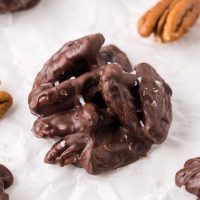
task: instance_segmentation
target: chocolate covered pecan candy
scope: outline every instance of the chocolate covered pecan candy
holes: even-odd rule
[[[151,66],[145,63],[139,64],[133,69],[125,53],[114,45],[102,46],[104,42],[104,38],[102,34],[93,34],[65,44],[44,66],[40,73],[37,76],[31,92],[29,96],[29,106],[32,113],[38,116],[33,126],[33,131],[36,136],[40,138],[52,138],[56,137],[61,139],[49,150],[45,157],[45,162],[62,166],[72,164],[76,166],[85,168],[89,174],[97,174],[129,164],[146,155],[152,144],[160,144],[166,139],[172,119],[171,106],[171,97],[172,93],[170,88]]]
[[[8,194],[4,192],[4,190],[11,186],[13,183],[13,176],[9,170],[4,166],[0,164],[0,200],[9,200],[9,198]]]
[[[188,192],[193,194],[197,196],[198,198],[198,200],[200,200],[200,157],[199,157],[188,160],[184,165],[184,168],[177,172],[176,177],[176,185],[180,187],[185,186],[185,188]]]
[[[32,7],[36,5],[40,0],[0,0],[0,13],[13,12],[20,10],[27,9]]]

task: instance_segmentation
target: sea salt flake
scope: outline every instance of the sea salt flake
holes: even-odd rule
[[[72,80],[76,78],[73,76],[68,80]]]
[[[151,105],[154,107],[157,107],[157,104],[155,100],[154,100]]]
[[[154,89],[153,92],[156,93],[158,92],[158,89]]]
[[[67,96],[68,94],[66,90],[61,90],[61,95]]]
[[[140,84],[142,80],[142,77],[138,77],[137,79],[139,82]]]
[[[79,98],[79,101],[83,107],[85,105],[85,101],[83,97],[81,96],[77,97]]]
[[[106,109],[108,110],[106,111],[111,112],[111,109],[109,108]]]
[[[66,143],[65,144],[65,140],[64,140],[60,142],[60,146],[63,147],[65,147]]]
[[[140,123],[141,127],[144,127],[144,123],[140,120]]]
[[[157,80],[155,81],[156,85],[160,87],[162,84],[160,81]]]
[[[121,67],[121,65],[119,63],[115,62],[112,63],[115,64]]]
[[[138,86],[136,85],[138,84],[136,80],[134,83],[134,86]]]
[[[129,151],[133,150],[132,149],[132,144],[131,142],[128,146]]]
[[[60,84],[59,81],[55,81],[54,84],[54,86],[58,86]]]
[[[145,96],[146,95],[146,91],[143,91],[143,96]]]
[[[134,69],[131,73],[131,74],[136,75],[136,71]]]
[[[124,136],[124,138],[127,140],[128,137],[126,133]]]

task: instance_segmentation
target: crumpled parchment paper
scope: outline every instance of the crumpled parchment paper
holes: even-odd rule
[[[64,0],[42,0],[38,6],[30,10],[12,14],[0,15],[0,79],[2,83],[0,89],[8,90],[14,96],[14,105],[5,118],[0,121],[0,163],[4,164],[12,170],[15,178],[15,183],[8,191],[11,200],[107,200],[193,200],[195,197],[176,187],[174,181],[175,172],[181,168],[186,160],[191,157],[200,156],[200,52],[200,22],[180,41],[165,45],[154,42],[154,38],[143,39],[137,34],[136,25],[140,16],[158,0],[139,0]],[[157,70],[173,89],[173,122],[168,139],[162,145],[153,147],[146,157],[130,165],[98,176],[88,175],[84,170],[69,166],[62,168],[58,166],[43,164],[43,157],[53,142],[35,138],[30,130],[35,117],[30,114],[27,103],[27,98],[36,74],[51,55],[55,52],[66,42],[99,31],[105,35],[106,43],[114,43],[126,52],[133,64],[137,64],[141,62],[147,62],[154,66]]]

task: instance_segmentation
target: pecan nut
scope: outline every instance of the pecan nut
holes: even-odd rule
[[[11,95],[7,92],[3,91],[0,91],[0,118],[3,117],[8,110],[12,105],[13,103],[13,99]]]
[[[9,198],[8,194],[4,192],[4,189],[6,189],[10,187],[13,183],[13,176],[11,172],[4,166],[0,164],[0,200],[9,200]]]
[[[198,198],[198,200],[200,200],[200,157],[199,157],[188,160],[184,165],[184,168],[177,172],[175,180],[176,180],[176,185],[180,187],[185,186],[185,188],[188,192],[193,194],[197,196]]]
[[[113,45],[103,46],[104,38],[102,34],[93,34],[65,44],[44,66],[37,76],[31,92],[29,96],[29,106],[32,113],[38,116],[33,126],[33,131],[36,136],[40,138],[52,138],[57,137],[61,140],[53,145],[45,157],[45,162],[62,166],[69,164],[85,168],[89,174],[96,174],[123,166],[133,162],[145,155],[153,144],[160,144],[166,139],[172,118],[171,103],[171,98],[172,92],[170,88],[151,66],[145,63],[139,64],[133,69],[125,53]]]
[[[20,10],[22,10],[30,8],[36,5],[40,0],[0,0],[0,13],[13,12]]]
[[[144,37],[148,37],[151,33],[154,33],[156,37],[156,40],[164,43],[167,42],[171,42],[177,40],[183,36],[186,32],[188,32],[197,20],[200,14],[200,0],[162,0],[146,13],[142,16],[138,23],[138,31],[140,35]]]

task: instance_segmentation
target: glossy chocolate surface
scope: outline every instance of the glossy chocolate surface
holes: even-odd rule
[[[52,56],[39,73],[36,78],[31,92],[29,96],[29,105],[31,112],[38,117],[33,126],[33,131],[36,136],[40,138],[52,138],[57,137],[61,139],[50,149],[45,158],[46,163],[65,165],[72,164],[76,166],[85,168],[89,174],[97,174],[129,164],[146,155],[152,144],[160,144],[166,139],[172,119],[171,100],[172,92],[170,88],[165,82],[151,66],[145,63],[135,66],[133,70],[131,65],[125,53],[114,45],[102,46],[105,40],[102,34],[94,34],[66,43],[57,53]]]

